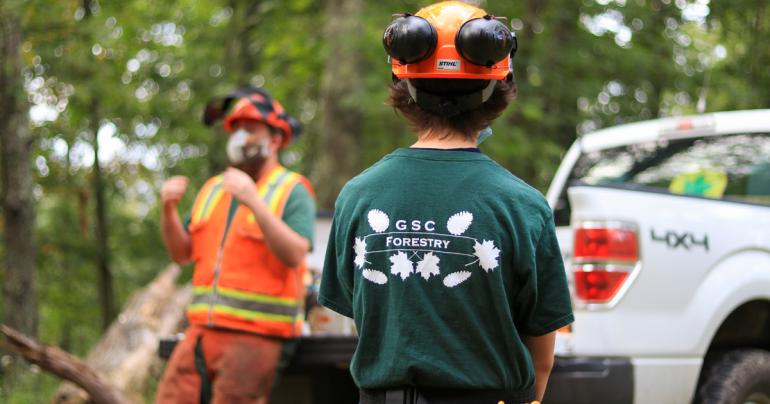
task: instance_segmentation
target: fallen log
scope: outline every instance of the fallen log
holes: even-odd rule
[[[45,346],[9,327],[0,324],[0,331],[8,337],[8,346],[42,369],[52,373],[68,381],[62,384],[55,394],[53,402],[57,404],[83,404],[88,403],[131,404],[144,402],[143,396],[149,379],[159,374],[162,363],[157,354],[158,345],[160,338],[177,333],[180,329],[184,316],[184,308],[192,300],[192,287],[188,285],[178,289],[174,283],[181,270],[173,264],[162,272],[146,287],[134,293],[122,311],[99,342],[89,353],[85,361],[56,347]]]
[[[83,388],[90,396],[93,403],[100,404],[130,404],[133,402],[127,398],[120,389],[116,388],[110,381],[95,371],[88,365],[80,359],[58,348],[43,345],[10,327],[0,324],[0,332],[6,335],[10,346],[29,361],[50,372],[66,380],[70,380]]]
[[[175,281],[181,270],[175,265],[171,265],[143,289],[135,293],[102,338],[87,355],[86,362],[89,366],[107,378],[133,402],[142,402],[148,380],[158,375],[163,362],[156,356],[160,338],[179,332],[184,316],[184,308],[192,299],[192,286],[176,288]],[[63,383],[57,391],[52,402],[56,404],[84,404],[89,402],[88,393],[72,383]]]

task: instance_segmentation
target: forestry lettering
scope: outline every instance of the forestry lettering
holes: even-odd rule
[[[391,218],[380,209],[372,209],[367,214],[366,222],[374,232],[354,239],[354,265],[362,271],[362,277],[375,284],[383,285],[389,282],[388,272],[404,281],[416,274],[425,281],[430,281],[437,276],[442,278],[443,285],[451,288],[459,285],[469,279],[473,274],[472,270],[478,268],[487,273],[498,267],[499,249],[492,240],[480,240],[464,235],[473,222],[473,214],[467,211],[458,212],[448,218],[445,225],[446,233],[440,231],[440,223],[433,219],[423,220],[395,220],[391,230]],[[446,254],[467,258],[467,262],[462,268],[447,268],[450,272],[442,274],[441,261]],[[389,266],[389,272],[383,266]],[[383,253],[387,257],[379,257]]]
[[[450,242],[449,240],[440,240],[428,238],[408,237],[398,237],[388,236],[386,239],[386,246],[388,247],[392,246],[397,247],[425,247],[447,249]]]

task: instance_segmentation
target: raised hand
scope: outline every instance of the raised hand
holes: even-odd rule
[[[164,182],[161,189],[161,201],[164,206],[170,205],[172,206],[176,206],[185,194],[190,180],[184,176],[173,176]]]
[[[250,203],[258,199],[255,182],[250,176],[243,171],[233,167],[229,167],[224,173],[223,186],[226,191],[233,195],[234,198],[244,205],[250,205]]]

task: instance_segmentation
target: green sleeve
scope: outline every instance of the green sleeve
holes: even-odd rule
[[[309,241],[312,250],[316,209],[314,200],[307,188],[301,184],[297,184],[293,189],[288,199],[281,219],[293,230]]]
[[[535,266],[533,275],[535,291],[532,302],[524,317],[525,321],[522,330],[525,335],[538,336],[547,334],[571,323],[574,319],[568,286],[563,261],[555,232],[553,217],[549,214],[546,219],[544,228],[537,244],[534,264]]]
[[[351,252],[347,245],[347,223],[338,216],[339,209],[335,209],[335,214],[331,226],[323,268],[318,300],[320,304],[342,315],[353,318],[353,273]]]

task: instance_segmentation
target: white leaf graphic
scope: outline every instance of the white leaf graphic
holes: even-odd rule
[[[382,285],[388,282],[387,276],[382,272],[377,270],[369,269],[364,269],[362,272],[362,276],[366,279],[376,284]]]
[[[443,284],[447,287],[454,287],[458,285],[466,280],[471,276],[471,272],[467,271],[460,271],[449,274],[443,280]]]
[[[408,277],[414,272],[413,263],[409,259],[406,253],[402,252],[398,252],[390,257],[391,264],[391,273],[399,276],[404,280]]]
[[[355,265],[361,268],[363,267],[365,262],[366,248],[366,244],[365,240],[357,237],[355,240],[354,251],[356,255],[354,261]]]
[[[479,258],[479,265],[487,272],[494,269],[498,266],[497,260],[499,256],[500,250],[494,245],[493,241],[485,240],[480,245],[477,240],[474,245],[474,255]]]
[[[388,229],[389,225],[389,218],[387,214],[378,209],[373,209],[368,212],[367,218],[369,225],[375,232],[380,233]]]
[[[457,236],[462,235],[468,228],[471,224],[473,220],[473,214],[466,211],[461,212],[457,213],[450,217],[447,222],[447,228],[450,233]]]
[[[428,280],[432,275],[440,275],[439,265],[440,258],[431,252],[429,252],[423,256],[422,260],[418,261],[416,265],[416,272],[421,275],[424,279]]]

